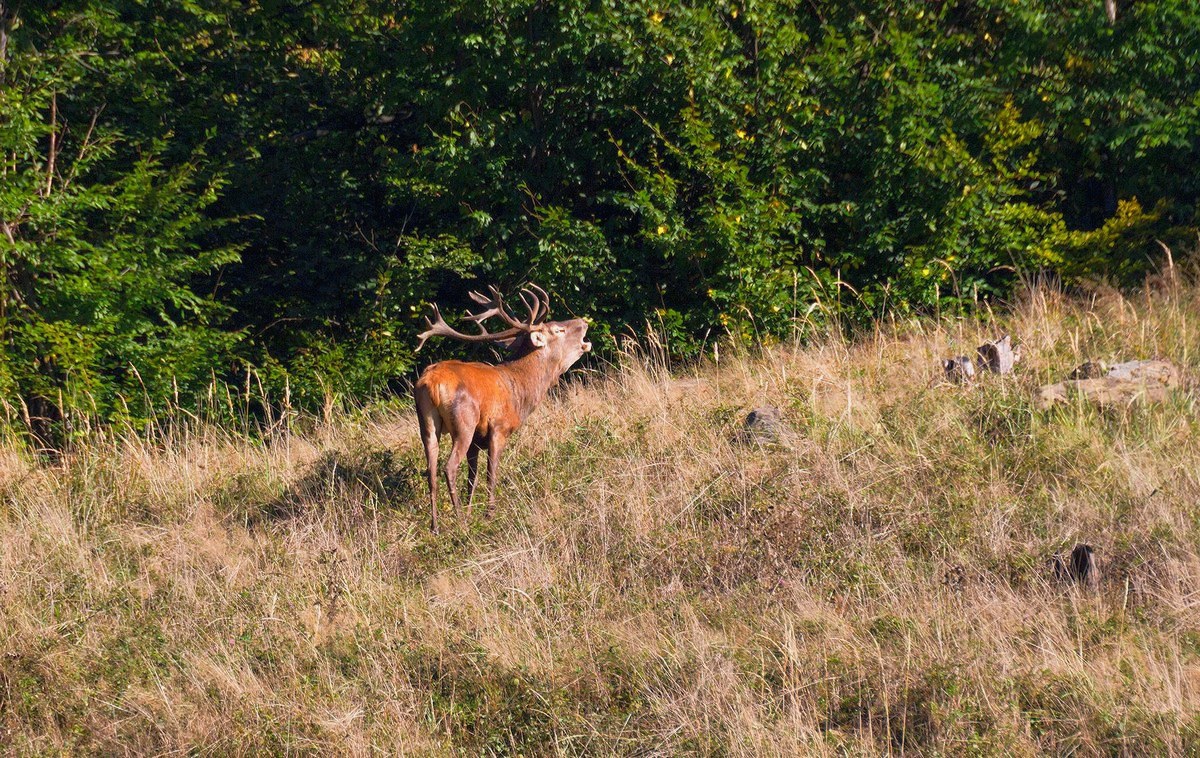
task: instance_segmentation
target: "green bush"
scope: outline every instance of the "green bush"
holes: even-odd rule
[[[6,14],[7,73],[0,85],[0,141],[9,166],[0,211],[22,229],[5,247],[9,309],[24,297],[26,326],[4,322],[14,346],[3,381],[6,397],[41,396],[114,414],[121,398],[174,396],[174,384],[242,377],[233,367],[250,364],[302,402],[319,403],[330,393],[375,391],[414,369],[414,335],[429,301],[455,311],[482,281],[510,289],[532,279],[551,291],[558,315],[585,314],[595,319],[599,355],[614,347],[617,335],[655,324],[672,354],[687,356],[717,338],[760,339],[891,312],[961,309],[1007,293],[1024,276],[1137,283],[1162,253],[1155,239],[1176,247],[1194,239],[1199,188],[1195,167],[1200,123],[1200,12],[1189,0],[1153,0],[1122,6],[1112,22],[1100,2],[876,2],[841,5],[777,0],[749,3],[418,2],[400,9],[385,0],[332,0],[296,5],[268,1],[63,0]],[[24,209],[46,176],[51,103],[57,99],[62,137],[58,174],[74,181]],[[42,270],[61,292],[35,304],[19,292]],[[75,159],[91,115],[98,114],[92,145]]]

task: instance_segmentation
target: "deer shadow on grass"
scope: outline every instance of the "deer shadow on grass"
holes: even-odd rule
[[[359,526],[375,513],[384,510],[423,512],[419,486],[422,479],[423,468],[414,453],[385,450],[371,451],[328,451],[308,466],[302,475],[268,498],[247,501],[237,508],[247,526],[262,526],[300,520],[330,520],[339,526],[352,527]]]

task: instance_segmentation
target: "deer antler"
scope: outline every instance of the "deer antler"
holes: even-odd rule
[[[420,341],[416,350],[419,351],[430,337],[437,336],[448,337],[467,342],[495,342],[509,340],[529,330],[519,326],[495,333],[490,333],[481,325],[481,334],[464,334],[452,328],[445,321],[436,303],[431,305],[436,320],[432,321],[427,316],[425,320],[429,329],[417,335]]]
[[[526,330],[533,325],[522,323],[509,314],[505,308],[502,297],[497,287],[489,284],[490,299],[476,291],[469,292],[469,297],[476,303],[487,307],[488,309],[476,314],[467,314],[466,319],[482,326],[482,322],[488,318],[499,317],[512,328]]]
[[[461,333],[446,324],[436,303],[431,305],[436,321],[425,319],[429,328],[418,335],[420,341],[416,351],[421,350],[427,339],[433,336],[444,336],[468,342],[504,342],[531,331],[549,314],[549,298],[545,291],[536,285],[531,284],[520,291],[521,299],[529,313],[528,321],[521,321],[512,316],[505,308],[502,297],[497,287],[489,285],[490,298],[475,291],[469,293],[470,299],[488,309],[475,314],[468,314],[465,318],[479,326],[481,333],[473,335]],[[493,317],[498,317],[509,325],[509,329],[495,333],[488,332],[481,322]]]
[[[535,284],[530,283],[520,291],[520,295],[523,303],[530,314],[530,323],[534,324],[541,323],[548,316],[550,308],[548,294],[541,288]],[[527,294],[532,298],[532,302],[527,298]]]
[[[519,295],[528,313],[528,319],[520,322],[506,310],[501,294],[495,286],[489,286],[490,298],[474,291],[468,294],[472,300],[481,305],[487,306],[487,310],[477,314],[467,315],[468,319],[478,324],[490,317],[497,316],[514,328],[519,328],[526,331],[544,321],[549,312],[549,296],[543,289],[534,284],[530,284],[521,289]]]

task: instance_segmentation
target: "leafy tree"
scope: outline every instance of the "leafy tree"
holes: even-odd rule
[[[594,317],[601,352],[620,334],[652,324],[676,354],[693,355],[707,339],[788,335],[834,313],[851,318],[959,307],[1008,293],[1022,272],[1047,271],[1073,284],[1097,277],[1134,283],[1166,243],[1194,239],[1200,193],[1194,168],[1200,146],[1200,11],[1191,0],[1100,3],[1093,0],[876,0],[854,4],[782,0],[722,0],[718,3],[509,0],[392,3],[387,0],[58,0],[25,10],[21,58],[25,84],[3,88],[11,169],[31,178],[4,210],[20,229],[22,260],[67,270],[58,250],[119,244],[123,256],[85,278],[113,286],[134,261],[148,277],[144,298],[115,308],[158,326],[108,325],[103,349],[162,381],[180,371],[188,383],[242,361],[307,402],[337,391],[373,392],[414,369],[413,336],[428,302],[462,303],[481,280],[512,288],[531,278],[549,289],[559,307]],[[71,188],[108,199],[84,212],[56,180],[51,185],[66,230],[42,231],[22,209],[47,169],[53,102],[71,125],[58,147],[57,172],[81,166]],[[154,361],[115,339],[141,333],[138,350],[154,350],[175,333],[197,351],[174,347]],[[135,234],[119,202],[147,205]],[[78,159],[82,127],[99,111],[93,142]],[[79,385],[141,388],[118,374]],[[95,297],[72,284],[55,305]],[[37,392],[57,392],[65,374]]]
[[[191,287],[195,277],[237,260],[236,249],[228,244],[209,246],[204,239],[221,225],[204,214],[220,190],[220,180],[198,181],[197,165],[205,156],[197,151],[189,160],[167,165],[161,142],[132,143],[104,118],[103,105],[79,96],[86,80],[104,69],[102,43],[120,31],[111,14],[97,4],[77,3],[51,9],[35,6],[2,13],[4,58],[0,63],[0,148],[4,176],[0,189],[0,339],[4,346],[0,368],[0,389],[45,437],[64,409],[84,409],[109,417],[143,418],[169,401],[190,402],[224,367],[237,336],[211,327],[224,311],[212,297]]]

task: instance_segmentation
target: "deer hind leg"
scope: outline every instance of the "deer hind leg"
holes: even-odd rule
[[[447,459],[445,471],[450,498],[458,518],[461,522],[463,514],[457,484],[460,467],[463,460],[467,455],[470,448],[472,439],[469,432],[465,434],[460,433],[453,435],[453,446]]]
[[[469,519],[472,511],[473,501],[478,481],[478,468],[479,456],[485,442],[476,435],[468,449],[466,457],[468,469],[467,473],[468,481],[468,499],[466,507],[467,518]]]
[[[437,500],[438,478],[437,468],[439,453],[439,438],[442,433],[442,419],[428,394],[422,387],[418,387],[416,394],[416,402],[421,436],[426,456],[430,503],[431,530],[436,533],[438,529],[437,518]]]
[[[479,420],[479,407],[468,394],[459,390],[453,403],[440,409],[443,426],[449,430],[452,438],[452,447],[447,459],[445,468],[447,484],[456,514],[461,522],[462,516],[461,501],[457,485],[460,466],[472,443]]]
[[[494,515],[495,507],[495,492],[498,468],[501,456],[507,441],[507,436],[493,429],[488,441],[488,461],[487,466],[488,488],[488,502],[486,512],[487,519]]]

